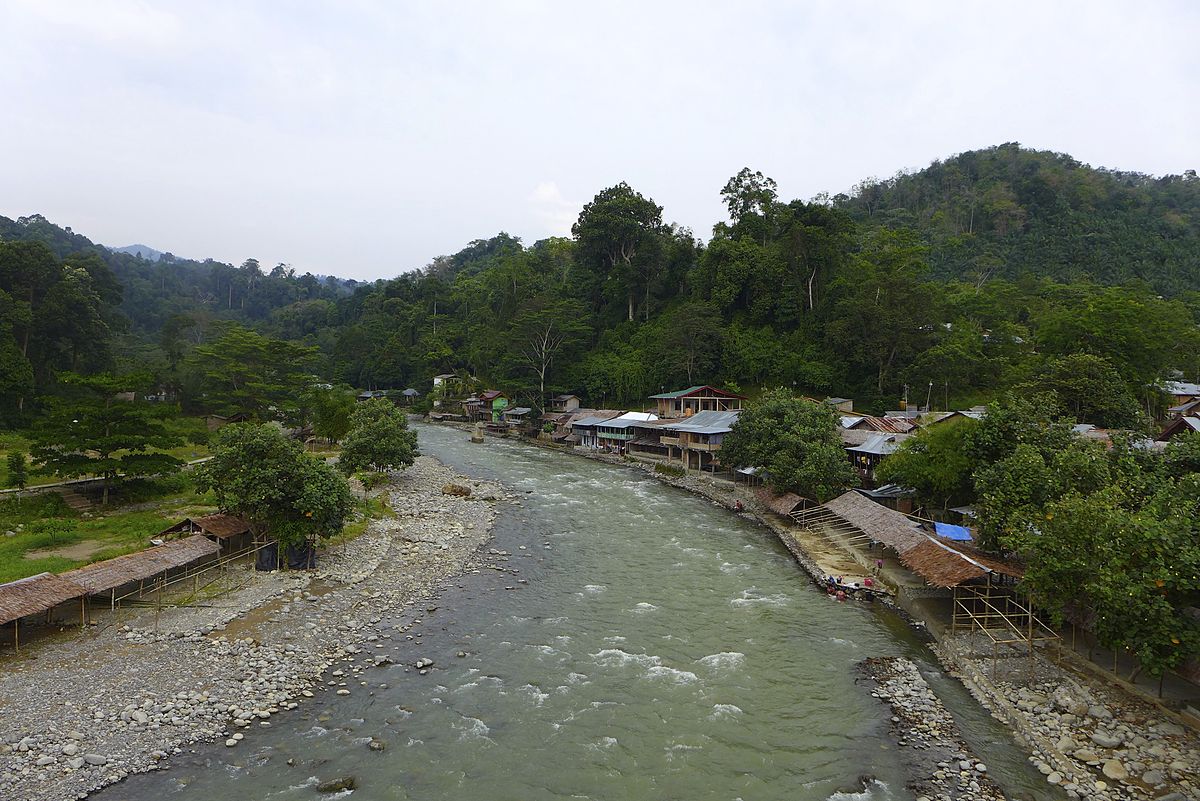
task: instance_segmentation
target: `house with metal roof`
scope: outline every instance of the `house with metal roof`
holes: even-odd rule
[[[672,392],[666,392],[649,397],[656,403],[658,417],[662,419],[688,417],[700,411],[721,411],[740,410],[747,397],[707,385],[700,385]]]
[[[1162,432],[1154,440],[1158,442],[1167,442],[1180,435],[1200,431],[1200,417],[1189,415],[1177,417],[1169,422]]]
[[[1172,406],[1177,406],[1182,405],[1194,400],[1200,399],[1200,384],[1190,382],[1178,381],[1169,381],[1161,384],[1162,390],[1170,396]]]
[[[573,441],[576,446],[591,449],[600,449],[600,440],[598,434],[598,428],[600,424],[621,415],[620,411],[597,411],[591,414],[583,414],[576,417],[567,423],[570,433],[568,440]]]
[[[596,427],[596,436],[601,449],[616,453],[623,454],[628,451],[628,443],[637,437],[636,425],[657,420],[657,416],[651,413],[639,412],[626,412],[620,416],[600,422]]]
[[[848,445],[845,449],[852,464],[858,472],[864,486],[870,487],[874,485],[874,472],[880,461],[897,450],[903,440],[907,439],[907,435],[899,434],[871,433],[860,443]]]
[[[725,435],[729,433],[739,418],[740,409],[721,411],[701,411],[681,420],[670,420],[662,423],[660,441],[668,447],[668,462],[677,454],[685,469],[709,470],[714,473],[719,461],[717,455],[721,448]]]

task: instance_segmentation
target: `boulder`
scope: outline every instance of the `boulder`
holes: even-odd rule
[[[1111,749],[1118,748],[1123,742],[1123,738],[1119,735],[1105,732],[1098,730],[1091,733],[1091,741],[1102,747]]]
[[[1128,772],[1123,764],[1118,759],[1110,759],[1103,764],[1102,771],[1107,778],[1115,780],[1124,780],[1128,778]]]
[[[357,786],[356,778],[352,776],[345,776],[319,783],[316,787],[317,791],[323,793],[336,793],[343,792],[347,790],[355,790]]]

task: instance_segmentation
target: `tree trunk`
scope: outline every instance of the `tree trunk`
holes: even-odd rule
[[[630,286],[628,293],[628,320],[632,322],[635,318],[635,310],[634,289]]]

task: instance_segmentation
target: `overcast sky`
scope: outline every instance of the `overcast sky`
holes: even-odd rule
[[[718,191],[744,165],[776,178],[783,199],[844,191],[866,176],[884,176],[962,151],[1010,141],[1069,153],[1088,164],[1160,174],[1200,167],[1200,3],[1192,2],[743,2],[371,2],[136,2],[132,0],[0,0],[0,215],[39,214],[106,244],[142,243],[180,255],[239,263],[246,258],[361,279],[393,276],[503,230],[530,242],[568,232],[581,204],[621,179],[664,206],[664,216],[706,237],[723,214]]]

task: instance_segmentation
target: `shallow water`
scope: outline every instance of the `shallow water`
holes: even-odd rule
[[[419,646],[400,635],[379,650],[401,663],[367,671],[370,688],[354,686],[351,697],[325,695],[252,730],[236,749],[206,745],[173,760],[169,772],[138,776],[94,796],[99,799],[312,799],[316,777],[357,776],[356,798],[472,801],[566,799],[753,799],[907,798],[901,753],[887,742],[885,710],[857,682],[853,664],[867,656],[901,654],[912,657],[962,725],[975,749],[1010,795],[1050,797],[1019,751],[956,682],[942,675],[922,646],[895,616],[870,606],[833,601],[816,589],[770,534],[701,499],[628,470],[495,439],[475,446],[458,430],[419,425],[422,450],[471,475],[498,479],[526,494],[522,504],[502,507],[492,546],[510,551],[517,576],[490,570],[463,578],[440,597],[410,633],[421,636]],[[424,677],[407,667],[419,657],[434,659],[436,668]],[[878,777],[865,794],[847,793],[862,773]],[[384,753],[366,748],[372,736],[387,743]],[[397,618],[382,628],[411,622]]]

